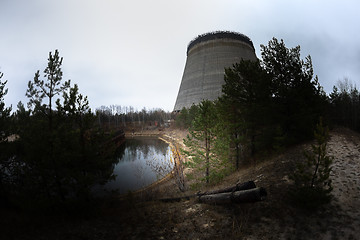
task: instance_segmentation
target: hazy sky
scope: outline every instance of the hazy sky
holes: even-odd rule
[[[257,56],[260,57],[260,44],[267,44],[272,37],[284,40],[287,47],[301,46],[302,58],[310,54],[313,61],[314,71],[325,91],[329,93],[338,80],[346,77],[359,87],[360,83],[360,1],[304,0],[299,1],[279,0],[251,0],[247,1],[237,0],[134,0],[130,1],[112,0],[0,0],[0,71],[4,73],[3,80],[8,80],[7,87],[9,91],[5,99],[7,106],[11,105],[16,109],[17,101],[29,102],[25,95],[28,81],[32,80],[37,70],[43,71],[46,66],[49,52],[58,49],[64,59],[63,64],[64,80],[71,79],[72,83],[78,84],[82,94],[87,95],[93,110],[103,105],[130,105],[140,110],[144,107],[149,108],[160,108],[171,111],[175,103],[185,64],[187,44],[198,35],[211,31],[224,30],[240,32],[250,37],[254,44]]]

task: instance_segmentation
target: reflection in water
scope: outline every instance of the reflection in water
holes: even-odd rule
[[[116,179],[106,184],[105,187],[108,190],[117,190],[121,193],[124,193],[142,188],[162,178],[173,169],[173,164],[171,156],[171,150],[169,145],[163,141],[157,138],[139,137],[126,139],[126,142],[118,148],[115,156],[119,162],[115,165],[114,172]]]

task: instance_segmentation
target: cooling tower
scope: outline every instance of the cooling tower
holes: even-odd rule
[[[216,100],[222,93],[222,86],[224,83],[224,78],[225,68],[230,67],[235,63],[240,62],[241,59],[248,60],[256,60],[255,50],[252,41],[246,36],[242,34],[233,32],[225,32],[222,31],[218,32],[207,33],[199,36],[190,42],[187,48],[187,58],[183,75],[177,98],[174,109],[174,111],[180,111],[183,107],[190,108],[192,104],[198,104],[203,100]]]

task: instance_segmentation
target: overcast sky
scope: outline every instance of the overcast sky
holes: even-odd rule
[[[93,110],[103,105],[120,105],[133,106],[139,110],[143,108],[161,108],[168,111],[173,111],[185,64],[187,44],[198,35],[211,31],[224,30],[240,32],[251,38],[254,44],[257,56],[260,57],[260,44],[266,45],[272,37],[284,40],[287,47],[294,47],[300,44],[302,58],[310,54],[313,61],[314,71],[325,91],[330,93],[339,79],[348,78],[359,87],[360,83],[360,1],[304,0],[299,1],[279,0],[251,0],[247,1],[237,0],[130,0],[0,0],[0,72],[4,73],[3,80],[8,80],[6,87],[10,90],[5,98],[6,106],[12,105],[15,110],[18,101],[29,102],[25,95],[28,81],[32,80],[37,70],[43,71],[46,66],[49,52],[58,49],[63,59],[64,80],[71,79],[72,83],[78,84],[82,94],[87,95]]]

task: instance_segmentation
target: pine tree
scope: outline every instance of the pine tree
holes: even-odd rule
[[[191,150],[189,151],[185,151],[186,154],[191,157],[191,160],[186,163],[188,167],[192,168],[196,173],[191,174],[193,175],[199,172],[205,175],[201,180],[207,183],[211,182],[210,181],[210,172],[211,166],[215,158],[214,154],[212,153],[213,143],[215,139],[214,130],[216,123],[215,110],[214,103],[208,100],[203,100],[199,105],[199,111],[195,118],[187,136],[184,140],[184,144]]]
[[[293,48],[287,48],[283,40],[279,41],[275,38],[269,41],[268,46],[261,45],[261,51],[262,59],[261,64],[264,69],[269,75],[271,79],[271,92],[274,103],[273,106],[273,115],[277,117],[276,121],[279,122],[282,130],[287,137],[287,143],[293,143],[302,140],[311,138],[313,130],[319,117],[324,115],[325,104],[326,96],[318,82],[317,77],[314,77],[311,57],[307,56],[304,61],[300,56],[300,45]]]
[[[0,143],[5,141],[7,138],[9,134],[9,124],[11,109],[13,108],[9,107],[5,107],[5,102],[4,98],[7,93],[8,93],[8,89],[5,88],[7,81],[2,82],[3,73],[0,72]]]
[[[61,67],[63,58],[60,58],[58,50],[55,50],[55,54],[49,53],[48,64],[44,72],[45,80],[41,80],[39,70],[35,74],[33,81],[28,81],[28,88],[25,95],[29,98],[28,108],[33,107],[33,115],[41,115],[43,114],[47,116],[47,120],[42,119],[37,123],[41,122],[47,124],[47,131],[44,138],[41,142],[46,141],[43,145],[46,149],[42,149],[45,154],[42,158],[42,162],[47,165],[49,160],[51,163],[56,185],[57,193],[63,201],[66,195],[61,176],[60,164],[58,160],[58,156],[55,154],[56,150],[56,139],[55,132],[56,126],[54,126],[54,117],[53,108],[55,104],[55,98],[63,92],[70,88],[70,80],[63,82],[62,77],[63,73]],[[43,99],[47,99],[47,103],[42,104]]]
[[[81,200],[88,199],[91,195],[91,188],[96,184],[101,184],[113,178],[113,167],[116,159],[111,157],[115,146],[104,133],[96,127],[96,118],[91,111],[87,97],[80,94],[77,85],[70,87],[70,81],[62,82],[61,59],[57,50],[55,54],[49,53],[48,65],[44,72],[46,80],[40,80],[39,70],[35,75],[34,80],[29,82],[26,94],[29,98],[28,110],[26,110],[22,103],[18,103],[18,109],[14,117],[17,126],[16,131],[19,137],[18,146],[18,151],[14,160],[18,164],[12,173],[14,180],[12,187],[14,197],[25,204],[46,204],[63,203],[69,200]]]
[[[258,61],[248,61],[242,60],[238,63],[234,64],[232,68],[225,69],[225,83],[222,88],[223,94],[219,101],[223,112],[221,114],[227,125],[227,128],[231,137],[231,143],[235,148],[236,164],[236,168],[239,168],[241,149],[249,149],[249,153],[253,156],[260,148],[264,148],[265,142],[266,131],[270,129],[271,119],[270,121],[271,111],[271,99],[269,79],[261,67]]]
[[[9,90],[5,88],[7,81],[2,82],[3,73],[0,72],[0,201],[7,195],[6,183],[8,180],[8,172],[11,165],[10,159],[11,153],[8,138],[10,134],[10,121],[11,107],[5,107],[5,103],[4,98],[8,91]]]
[[[306,160],[298,165],[292,177],[295,183],[296,188],[295,193],[296,201],[300,203],[303,206],[311,208],[315,208],[322,204],[330,201],[332,189],[330,175],[332,169],[331,165],[334,157],[327,155],[327,143],[329,139],[329,135],[328,128],[324,127],[321,118],[320,121],[317,125],[314,135],[316,142],[317,143],[312,145],[312,151],[304,153]]]
[[[176,119],[176,123],[177,127],[184,128],[188,128],[189,126],[187,124],[189,116],[188,109],[184,107],[180,112],[180,113],[177,114]]]

